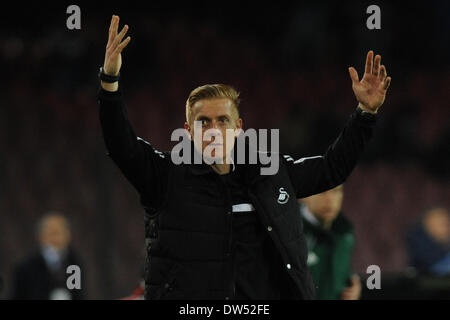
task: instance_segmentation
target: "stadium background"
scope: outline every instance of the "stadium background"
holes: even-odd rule
[[[344,211],[355,223],[357,243],[353,264],[354,269],[362,275],[370,264],[380,265],[382,276],[406,273],[408,265],[404,244],[405,232],[427,206],[439,204],[450,209],[450,156],[448,144],[450,137],[450,62],[450,1],[429,1],[391,4],[383,1],[262,3],[254,2],[197,2],[193,4],[128,2],[122,4],[75,2],[13,4],[0,11],[0,63],[1,67],[0,148],[0,273],[5,283],[0,298],[7,298],[12,267],[36,246],[34,234],[36,220],[48,210],[60,210],[72,221],[73,245],[84,261],[87,280],[85,284],[90,299],[111,299],[129,295],[139,282],[143,261],[143,212],[137,195],[106,155],[100,131],[95,95],[98,87],[97,70],[102,64],[111,14],[118,14],[130,27],[131,43],[124,53],[121,85],[124,89],[130,117],[138,134],[163,151],[171,148],[170,133],[184,123],[184,102],[190,91],[200,84],[223,82],[234,86],[242,93],[241,111],[245,128],[281,128],[281,151],[297,157],[313,155],[323,152],[336,136],[356,104],[347,70],[348,66],[355,66],[361,79],[367,51],[371,49],[380,54],[393,81],[385,103],[381,110],[376,133],[360,163],[345,185]],[[366,7],[374,3],[381,7],[382,30],[366,29]],[[66,27],[66,7],[77,3],[81,8],[81,30],[70,31]]]

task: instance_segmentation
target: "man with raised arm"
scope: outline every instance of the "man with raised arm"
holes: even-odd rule
[[[104,63],[99,75],[101,80],[98,96],[100,119],[108,154],[139,193],[145,212],[145,227],[147,254],[145,284],[145,299],[315,299],[315,288],[306,264],[307,250],[297,203],[298,199],[331,189],[343,183],[350,174],[372,133],[378,110],[384,101],[391,79],[387,76],[385,67],[380,65],[381,57],[370,51],[367,56],[365,72],[361,82],[355,69],[349,68],[354,93],[358,102],[342,132],[323,155],[295,160],[289,156],[276,154],[280,166],[275,174],[267,175],[261,174],[262,163],[233,163],[235,139],[242,128],[243,121],[239,116],[239,94],[232,87],[221,84],[204,85],[193,90],[186,101],[186,120],[184,127],[192,139],[192,155],[200,154],[203,161],[177,164],[172,161],[171,152],[159,152],[149,143],[137,137],[128,119],[124,100],[119,83],[119,73],[122,61],[121,53],[131,40],[125,36],[129,28],[126,24],[119,33],[119,16],[112,16]],[[208,158],[204,156],[205,150],[214,147]],[[248,153],[257,152],[252,145],[248,145]],[[232,139],[218,139],[226,136],[231,131]],[[206,137],[208,132],[215,132],[213,136]],[[222,161],[210,161],[211,156]]]

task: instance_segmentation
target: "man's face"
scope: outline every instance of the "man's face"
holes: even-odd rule
[[[424,223],[426,231],[436,240],[443,243],[450,243],[450,218],[449,213],[446,209],[442,208],[436,208],[427,212],[424,218]]]
[[[62,217],[57,216],[53,216],[46,219],[43,223],[42,228],[40,231],[40,241],[41,245],[49,245],[61,250],[65,249],[68,245],[70,241],[70,232],[66,220]]]
[[[330,222],[334,220],[337,216],[342,207],[343,197],[343,189],[342,185],[339,186],[325,192],[308,197],[301,200],[316,217],[319,220],[323,222]]]
[[[199,151],[201,150],[203,155],[210,153],[214,159],[220,159],[224,160],[233,148],[235,140],[234,138],[238,132],[236,129],[242,129],[242,119],[239,118],[237,110],[233,105],[230,99],[226,98],[201,99],[195,103],[192,108],[190,123],[185,123],[185,129],[189,131],[194,140],[194,144]],[[226,140],[227,129],[233,130],[232,139]],[[199,121],[201,124],[197,128],[194,121]],[[202,132],[196,132],[195,129],[200,129]],[[201,141],[195,138],[199,136]],[[207,145],[209,147],[206,151]]]

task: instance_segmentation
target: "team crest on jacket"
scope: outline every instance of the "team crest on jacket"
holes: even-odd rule
[[[283,187],[282,186],[279,190],[280,194],[279,194],[277,202],[280,204],[284,204],[288,202],[289,198],[289,194],[285,191]]]

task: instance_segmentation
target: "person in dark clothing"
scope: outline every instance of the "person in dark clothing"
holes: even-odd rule
[[[70,245],[70,230],[67,219],[61,214],[54,212],[46,215],[40,219],[38,226],[39,250],[19,263],[16,267],[13,273],[13,277],[11,299],[18,300],[78,300],[84,298],[84,288],[69,290],[66,283],[69,274],[66,273],[68,265],[78,265],[81,270],[80,260],[74,252]]]
[[[343,186],[341,185],[325,192],[308,197],[303,199],[299,199],[300,207],[300,212],[303,219],[304,231],[308,249],[308,256],[307,263],[317,287],[317,298],[323,300],[356,300],[360,298],[361,290],[361,284],[358,276],[351,271],[351,257],[354,249],[355,241],[353,224],[345,217],[341,211],[343,196]]]
[[[409,265],[413,267],[421,274],[442,275],[450,275],[450,216],[447,209],[438,207],[433,207],[425,212],[420,221],[407,232],[406,243],[409,260]]]
[[[301,198],[330,189],[340,184],[349,176],[373,131],[377,111],[384,101],[391,79],[387,77],[385,67],[380,64],[381,56],[368,52],[364,77],[360,82],[355,68],[349,68],[355,95],[359,103],[340,135],[323,156],[303,158],[295,161],[292,157],[274,152],[261,152],[249,143],[245,145],[245,161],[239,161],[239,148],[234,148],[241,135],[242,120],[239,116],[239,95],[232,87],[222,84],[204,85],[193,90],[187,99],[185,130],[191,140],[189,148],[181,150],[189,161],[175,164],[176,152],[159,152],[149,143],[137,137],[128,119],[123,94],[118,81],[122,61],[121,53],[131,40],[130,36],[124,39],[128,25],[118,32],[119,16],[112,16],[104,64],[99,73],[101,84],[97,96],[100,120],[107,153],[138,192],[145,211],[144,217],[147,253],[145,284],[145,299],[315,299],[314,284],[306,266],[307,250],[296,198]],[[264,174],[268,164],[261,159],[270,154],[270,160],[280,164],[275,172]],[[191,162],[199,157],[201,161]],[[257,159],[256,163],[249,159]]]

